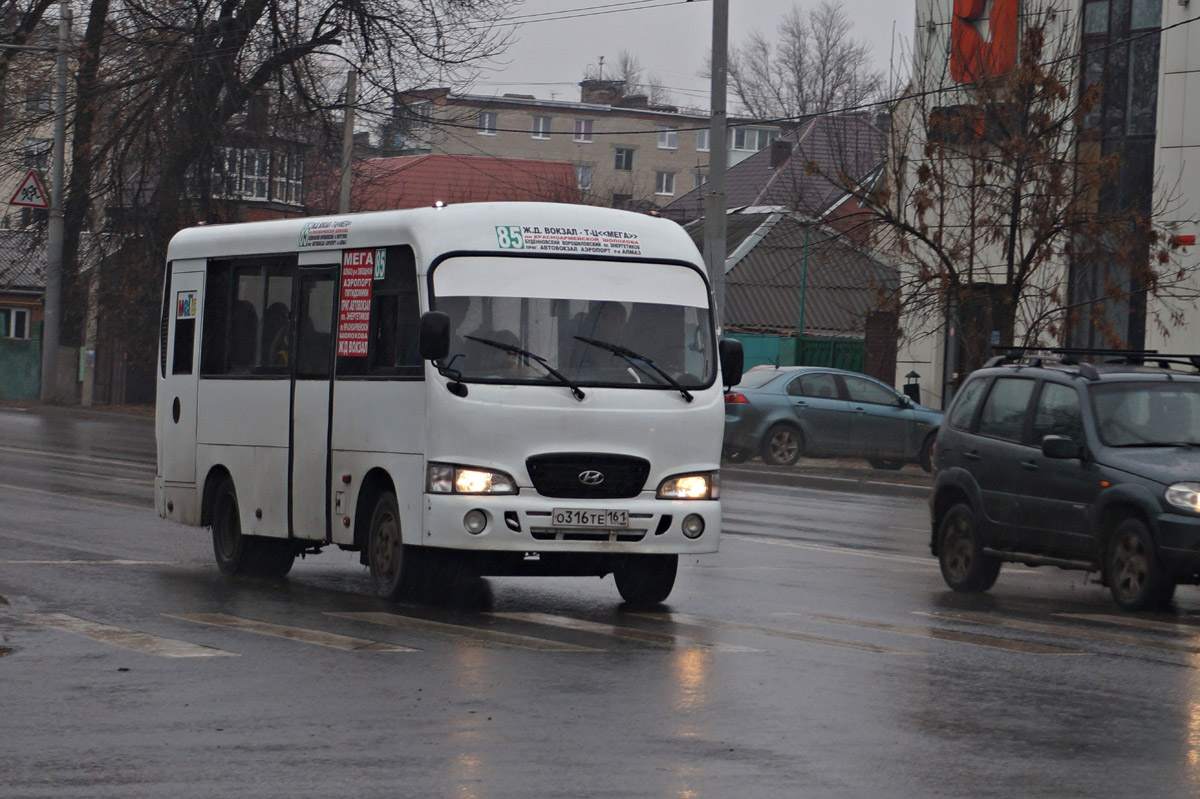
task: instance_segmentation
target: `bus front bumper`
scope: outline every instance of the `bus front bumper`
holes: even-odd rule
[[[426,494],[422,545],[460,550],[516,552],[701,554],[718,551],[721,515],[719,500],[658,500],[653,495],[603,501],[570,499],[553,500],[537,495],[456,495]],[[604,526],[603,521],[587,526],[555,525],[555,510],[600,511],[606,516],[626,518],[625,525]],[[698,527],[703,531],[691,538],[683,534],[685,524],[694,534]]]

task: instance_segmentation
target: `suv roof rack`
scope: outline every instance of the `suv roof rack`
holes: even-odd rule
[[[985,363],[985,367],[996,366],[1005,363],[1027,363],[1033,366],[1041,366],[1048,362],[1069,366],[1078,366],[1081,374],[1091,380],[1098,380],[1098,374],[1093,365],[1082,359],[1098,360],[1104,364],[1149,365],[1164,369],[1171,369],[1173,365],[1188,366],[1200,373],[1200,354],[1161,353],[1156,350],[1044,347],[1011,347],[1004,354],[992,357]],[[999,346],[992,349],[1004,349]]]

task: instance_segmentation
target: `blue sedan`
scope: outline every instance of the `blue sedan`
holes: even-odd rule
[[[929,472],[933,444],[943,416],[942,412],[916,404],[905,395],[875,379],[854,372],[822,367],[757,368],[746,373],[737,387],[725,395],[725,457],[737,463],[758,453],[767,464],[792,465],[802,456],[866,458],[877,469],[897,469],[914,462]]]

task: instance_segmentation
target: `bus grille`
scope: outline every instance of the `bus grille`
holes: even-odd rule
[[[543,496],[559,498],[604,499],[635,497],[640,493],[649,474],[650,464],[646,459],[627,456],[593,453],[563,453],[534,456],[527,459],[526,466],[535,489]],[[582,481],[581,476],[588,472],[597,472],[604,477],[599,483]]]

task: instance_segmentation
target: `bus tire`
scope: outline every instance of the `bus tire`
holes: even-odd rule
[[[405,551],[401,535],[401,525],[397,500],[393,492],[387,491],[379,495],[372,513],[368,536],[368,559],[370,573],[375,594],[390,601],[401,597],[410,587],[413,564]]]
[[[239,507],[233,481],[227,476],[223,476],[214,491],[212,525],[214,552],[218,568],[225,575],[248,575],[266,577],[281,577],[287,574],[294,563],[295,553],[287,540],[245,535],[241,532]]]
[[[614,570],[614,578],[621,597],[628,603],[634,605],[652,605],[664,602],[671,593],[676,579],[678,563],[677,554],[628,555]]]

